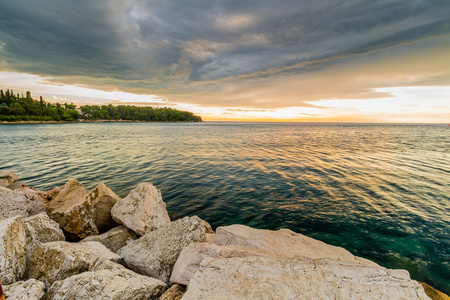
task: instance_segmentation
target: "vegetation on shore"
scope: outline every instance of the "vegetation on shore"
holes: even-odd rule
[[[166,107],[162,108],[144,107],[125,105],[114,106],[112,105],[86,105],[78,108],[73,104],[69,104],[51,103],[45,102],[41,96],[39,101],[32,98],[31,94],[28,90],[25,95],[15,94],[12,90],[0,91],[0,121],[7,122],[36,121],[40,122],[53,121],[62,121],[71,122],[81,120],[112,120],[143,121],[196,122],[202,121],[201,117],[187,111],[182,111]]]

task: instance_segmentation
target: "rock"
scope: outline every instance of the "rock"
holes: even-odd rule
[[[206,229],[201,219],[196,216],[192,217],[187,217],[173,222],[166,226],[151,232],[132,242],[118,251],[117,253],[124,258],[125,263],[133,270],[141,274],[160,279],[165,282],[168,282],[174,265],[182,249],[192,243],[197,242],[204,242],[206,239]]]
[[[111,213],[115,221],[124,225],[138,234],[143,235],[154,230],[170,223],[170,219],[165,204],[162,199],[161,192],[149,183],[142,183],[133,190],[123,199],[117,202],[112,209]]]
[[[129,270],[122,265],[118,263],[116,263],[108,259],[102,257],[97,259],[90,265],[89,270],[90,271],[110,270],[116,270],[114,269],[123,270]]]
[[[232,226],[218,227],[216,231],[215,242],[219,245],[238,245],[270,251],[275,255],[281,257],[300,257],[314,259],[323,259],[325,258],[344,262],[357,263],[369,266],[378,266],[377,264],[369,260],[355,256],[345,249],[340,247],[333,246],[306,236],[299,234],[287,229],[283,229],[275,231],[256,229],[242,225],[230,225]]]
[[[89,193],[86,197],[86,200],[90,205],[94,215],[94,221],[100,233],[103,233],[119,225],[113,219],[111,215],[111,209],[121,198],[117,195],[103,183],[101,183]]]
[[[21,279],[25,271],[26,265],[26,237],[22,217],[18,216],[6,219],[0,221],[0,283],[7,285],[13,283]]]
[[[24,183],[19,182],[15,182],[15,183],[10,184],[6,186],[9,189],[14,190],[24,188],[30,188],[29,186]]]
[[[62,231],[57,223],[49,218],[45,212],[40,214],[26,218],[23,221],[25,230],[27,247],[27,263],[37,245],[44,243],[55,241],[64,241],[65,237]]]
[[[48,194],[50,199],[48,200],[52,201],[51,200],[56,198],[57,196],[61,191],[64,187],[64,184],[63,186],[59,186],[52,189],[48,191],[47,190],[47,194]]]
[[[228,246],[220,246],[210,243],[193,243],[184,248],[181,252],[174,266],[172,274],[169,281],[185,285],[189,285],[190,280],[193,278],[201,263],[206,258],[214,258],[218,257],[229,258],[237,257],[260,256],[273,256],[272,252],[257,249],[234,245]]]
[[[50,218],[57,222],[60,226],[63,229],[70,234],[77,237],[84,238],[90,235],[98,235],[98,229],[94,222],[94,217],[92,211],[85,201],[88,193],[86,189],[75,179],[74,179],[67,182],[56,198],[50,201],[49,208]]]
[[[45,292],[45,285],[44,283],[34,279],[30,279],[26,281],[20,281],[10,285],[4,286],[6,299],[11,300],[27,299],[28,300],[37,300],[41,299]]]
[[[116,262],[120,262],[121,258],[107,249],[107,248],[98,242],[72,243],[61,241],[39,244],[35,249],[30,259],[30,262],[27,267],[27,277],[37,279],[43,281],[48,286],[54,282],[89,270],[89,268],[94,262],[100,258],[108,259]]]
[[[435,300],[450,300],[450,298],[449,296],[425,283],[421,282],[419,282],[424,288],[425,292],[430,299]]]
[[[19,179],[19,178],[14,172],[10,171],[0,171],[0,186],[4,186],[5,187],[18,181]]]
[[[49,213],[51,218],[60,224],[65,231],[80,238],[84,238],[93,235],[97,235],[106,231],[118,225],[111,217],[111,208],[120,198],[111,190],[102,183],[101,183],[89,193],[76,179],[68,181],[65,186],[49,204]]]
[[[215,258],[206,258],[192,280],[182,300],[197,299],[387,299],[429,299],[422,288],[417,282],[410,280],[408,272],[401,270],[390,270],[380,267],[362,265],[364,264],[329,260],[316,260],[300,258],[283,258],[272,256],[274,257]]]
[[[121,248],[127,245],[127,243],[136,239],[138,239],[136,235],[124,226],[121,225],[106,232],[100,235],[92,236],[86,238],[79,242],[97,241],[103,244],[107,248],[113,252],[115,252]]]
[[[42,299],[141,299],[145,300],[150,299],[157,299],[166,288],[166,284],[159,280],[141,275],[124,268],[122,269],[102,270],[85,272],[53,283]]]
[[[183,296],[186,291],[186,287],[178,284],[175,284],[165,291],[164,294],[157,300],[180,300]]]
[[[9,189],[4,187],[0,187],[0,220],[16,216],[28,217],[28,216],[40,213],[45,211],[44,204],[44,196],[40,191],[28,188],[22,188],[14,190]]]

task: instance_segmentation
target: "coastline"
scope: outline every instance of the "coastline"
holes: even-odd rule
[[[287,229],[276,231],[257,229],[242,225],[219,226],[214,232],[208,223],[196,216],[170,220],[159,190],[150,183],[142,183],[122,199],[102,183],[89,192],[75,179],[48,191],[40,191],[18,182],[18,176],[10,171],[2,171],[0,175],[0,205],[5,208],[0,215],[0,236],[8,239],[9,232],[16,232],[13,238],[0,245],[0,261],[5,262],[8,270],[0,279],[5,285],[7,296],[31,284],[36,285],[39,290],[40,299],[50,299],[62,295],[82,298],[85,287],[90,292],[94,287],[97,293],[91,297],[105,297],[104,291],[116,293],[122,299],[131,299],[130,289],[138,289],[143,293],[152,293],[151,299],[156,299],[164,292],[176,290],[185,299],[243,299],[250,295],[255,299],[265,299],[268,294],[276,299],[301,297],[305,299],[327,299],[335,297],[362,299],[374,297],[381,299],[449,299],[445,294],[411,279],[407,271],[387,269],[369,260],[355,256],[343,248],[330,245]],[[109,279],[104,282],[91,279],[99,276]],[[126,274],[129,281],[124,282],[121,274]],[[10,242],[16,247],[3,247]],[[120,288],[112,288],[118,281]]]
[[[84,121],[30,121],[8,122],[3,122],[5,121],[0,122],[0,125],[16,125],[49,124],[74,124],[78,123],[82,124],[87,123],[196,123],[205,122],[203,121],[152,121],[130,120],[92,120],[86,121],[82,120]]]

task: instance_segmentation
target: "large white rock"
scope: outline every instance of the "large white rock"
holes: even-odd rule
[[[5,171],[0,171],[0,186],[4,186],[5,187],[19,180],[19,178],[14,172],[7,170]]]
[[[13,283],[21,279],[25,271],[26,265],[26,237],[22,217],[18,216],[6,219],[0,221],[0,283],[7,285]]]
[[[144,300],[151,299],[157,299],[162,293],[166,287],[165,283],[159,280],[138,274],[130,270],[117,268],[118,269],[106,269],[102,270],[85,272],[81,274],[73,276],[63,280],[54,282],[42,299],[136,299],[140,299]]]
[[[216,231],[215,243],[219,245],[237,245],[270,251],[275,255],[281,257],[300,257],[314,259],[323,259],[325,258],[339,261],[362,264],[369,266],[378,266],[377,264],[369,260],[355,256],[345,249],[340,247],[333,246],[287,229],[283,229],[275,231],[256,229],[242,225],[232,225],[230,226],[218,227]]]
[[[92,236],[86,238],[79,242],[97,241],[101,243],[106,247],[113,252],[115,252],[121,248],[125,246],[130,242],[137,239],[136,235],[127,228],[121,225],[106,232],[100,235]]]
[[[22,188],[14,190],[9,189],[4,187],[0,187],[0,220],[16,216],[22,216],[23,218],[27,217],[31,215],[37,214],[45,211],[44,202],[45,201],[42,192],[29,188]]]
[[[65,237],[62,231],[57,223],[49,218],[45,212],[43,213],[26,218],[23,221],[26,235],[27,251],[27,263],[37,245],[44,243],[55,241],[64,241]]]
[[[192,243],[197,242],[204,242],[206,239],[206,231],[205,222],[196,216],[192,217],[188,217],[178,220],[145,235],[119,250],[117,253],[124,258],[125,263],[133,270],[141,274],[160,279],[165,282],[168,282],[174,265],[182,249]]]
[[[20,281],[10,285],[4,286],[6,299],[11,300],[38,300],[42,298],[45,292],[45,285],[44,283],[34,279],[30,279],[26,281]]]
[[[170,223],[170,219],[165,204],[162,199],[161,192],[150,183],[141,183],[124,198],[116,203],[112,209],[111,212],[113,219],[117,222],[124,225],[138,234],[143,235],[154,230]]]
[[[414,281],[410,280],[408,272],[401,270],[390,270],[380,267],[363,265],[363,264],[329,260],[315,260],[298,258],[258,257],[253,257],[239,258],[206,258],[192,279],[183,300],[196,299],[314,299],[406,299],[429,299],[420,284]]]
[[[273,256],[272,252],[257,249],[234,245],[226,246],[220,246],[210,243],[193,243],[184,248],[181,252],[174,266],[172,274],[170,278],[170,282],[176,283],[184,285],[189,285],[190,280],[194,277],[194,275],[199,268],[202,261],[206,258],[213,258],[217,257],[230,258],[237,257],[260,256]]]
[[[108,259],[117,262],[122,261],[120,257],[109,250],[99,242],[71,243],[60,241],[37,245],[30,259],[30,262],[27,266],[27,277],[37,279],[46,283],[47,287],[54,282],[89,270],[89,268],[94,262],[100,258]]]

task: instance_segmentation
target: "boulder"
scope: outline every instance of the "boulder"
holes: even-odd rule
[[[52,189],[48,191],[47,190],[47,194],[49,195],[49,200],[55,199],[57,196],[61,191],[64,187],[64,185],[60,186],[59,186]]]
[[[27,299],[28,300],[38,300],[42,298],[45,292],[45,285],[44,283],[34,279],[30,279],[26,281],[20,281],[10,285],[4,286],[6,299],[11,300]]]
[[[115,262],[120,262],[121,258],[107,249],[107,248],[98,242],[72,243],[61,241],[39,244],[35,249],[31,257],[28,265],[26,274],[28,278],[34,278],[44,282],[48,287],[54,282],[89,270],[89,268],[98,258],[103,258],[111,260]]]
[[[345,249],[340,247],[329,245],[325,243],[292,231],[287,229],[283,229],[275,231],[256,229],[242,225],[232,225],[230,226],[218,227],[216,231],[215,243],[219,245],[237,245],[270,251],[275,255],[281,257],[300,257],[314,259],[329,259],[346,262],[357,263],[369,266],[378,266],[377,264],[369,260],[355,256]]]
[[[0,283],[7,285],[13,283],[21,279],[25,271],[26,265],[26,239],[24,226],[22,218],[23,217],[18,216],[6,219],[0,221]]]
[[[26,235],[27,261],[28,262],[33,252],[37,245],[44,243],[55,241],[64,241],[65,237],[62,231],[57,223],[49,218],[45,212],[43,213],[26,218],[23,221]]]
[[[111,209],[121,198],[117,195],[103,183],[101,183],[91,191],[89,193],[86,197],[86,202],[90,205],[93,212],[94,222],[98,229],[101,234],[119,225],[113,219],[111,215]]]
[[[191,280],[187,291],[183,297],[184,300],[195,299],[387,299],[429,299],[420,284],[410,279],[408,272],[401,270],[390,270],[375,266],[367,266],[363,264],[329,260],[316,260],[301,258],[259,257],[251,256],[242,258],[206,258]]]
[[[96,241],[102,243],[105,247],[114,252],[125,246],[131,241],[137,239],[137,236],[127,228],[121,225],[106,232],[100,235],[90,236],[79,242]]]
[[[150,183],[141,183],[124,198],[116,203],[112,209],[111,213],[114,220],[119,223],[124,225],[138,234],[143,235],[156,229],[164,226],[170,223],[170,219],[165,204],[162,199],[161,192]]]
[[[214,258],[218,257],[229,258],[237,257],[260,256],[273,256],[272,252],[257,249],[234,245],[228,246],[220,246],[210,243],[193,243],[184,248],[181,252],[175,264],[170,278],[170,282],[186,285],[189,285],[190,280],[194,277],[194,275],[199,268],[202,261],[206,258]]]
[[[0,220],[16,216],[28,217],[28,216],[37,214],[45,211],[44,203],[45,201],[45,195],[40,191],[28,188],[22,188],[13,190],[4,187],[0,187]]]
[[[175,284],[172,286],[164,292],[158,300],[180,300],[183,296],[186,291],[186,287],[179,284]]]
[[[165,282],[168,282],[174,265],[182,249],[192,243],[197,242],[204,242],[206,239],[206,229],[204,225],[204,221],[196,216],[192,217],[187,217],[173,222],[157,230],[151,232],[132,242],[118,251],[117,253],[124,258],[125,263],[133,270],[141,274],[160,279]]]
[[[97,235],[119,225],[111,218],[111,209],[116,202],[121,199],[116,194],[105,185],[101,183],[89,193],[76,179],[69,181],[57,195],[49,204],[49,213],[51,218],[60,224],[65,231],[80,238],[84,238],[93,235]]]
[[[42,299],[141,299],[145,300],[150,299],[157,299],[162,293],[166,287],[165,283],[159,280],[138,274],[130,270],[124,269],[118,269],[90,271],[67,278],[63,280],[54,282]]]
[[[84,238],[90,235],[98,235],[98,229],[94,222],[94,217],[92,211],[86,202],[86,198],[88,191],[75,179],[74,179],[67,182],[64,187],[56,197],[50,201],[49,208],[49,212],[50,218],[57,222],[60,226],[60,227],[73,236]]]
[[[19,179],[19,178],[14,172],[7,170],[3,171],[0,171],[0,186],[1,186],[5,187],[18,181]]]

